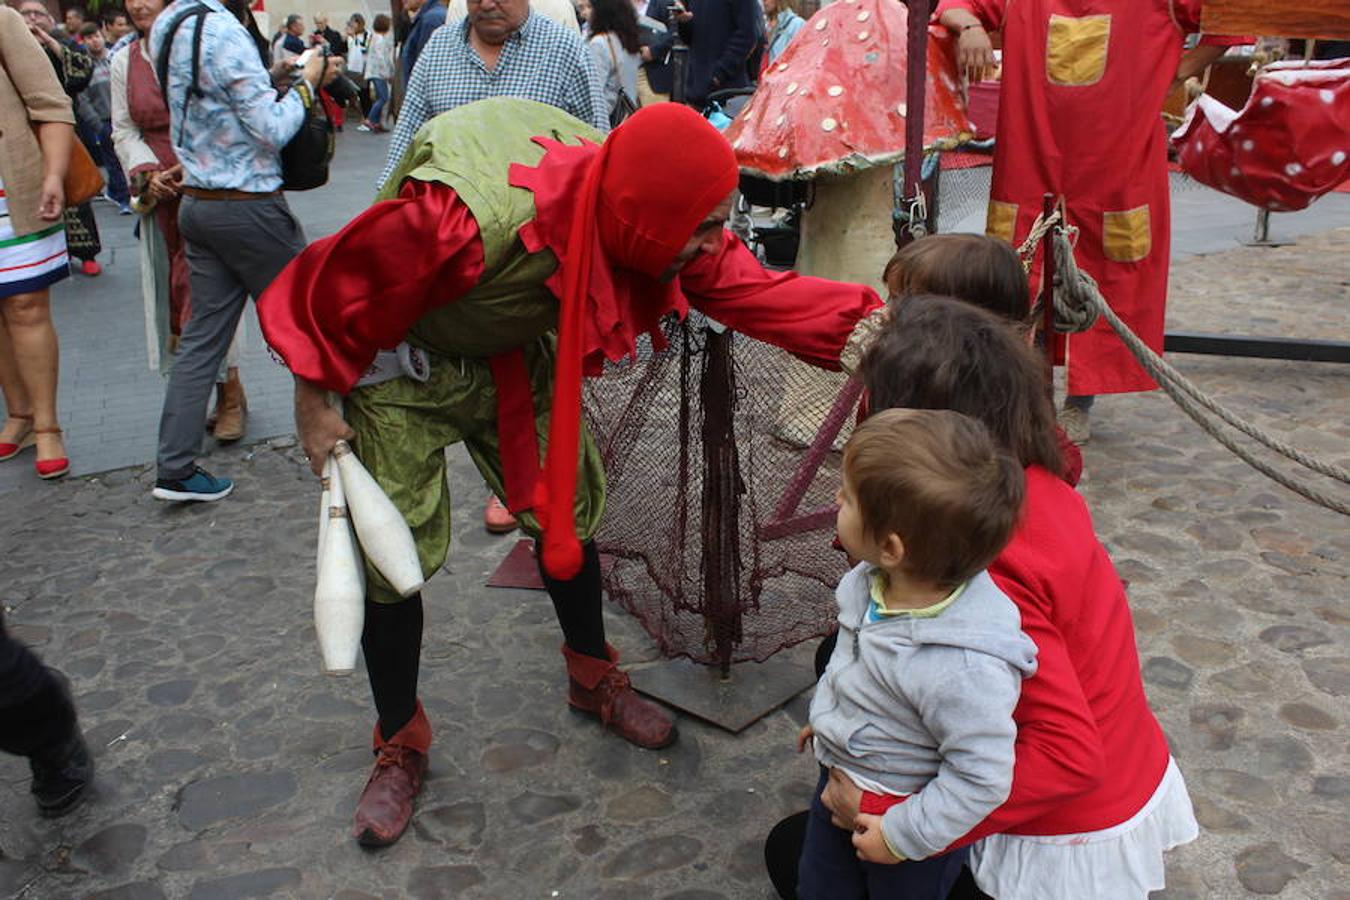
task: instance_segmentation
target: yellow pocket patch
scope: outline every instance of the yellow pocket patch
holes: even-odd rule
[[[1103,247],[1106,258],[1118,262],[1137,262],[1147,257],[1151,250],[1151,224],[1149,206],[1143,205],[1130,210],[1114,212],[1104,212],[1103,233]]]
[[[1018,204],[990,199],[987,210],[986,234],[991,237],[997,238],[1011,244],[1014,238]]]
[[[1046,47],[1046,71],[1048,80],[1052,83],[1067,86],[1083,86],[1097,83],[1102,78],[1106,65],[1110,30],[1111,16],[1103,14],[1078,17],[1050,15]]]

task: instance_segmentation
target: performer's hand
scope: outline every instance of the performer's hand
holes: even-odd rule
[[[978,25],[963,28],[958,39],[957,52],[957,66],[966,73],[969,82],[978,82],[984,80],[985,73],[995,66],[995,62],[991,40],[983,27]]]
[[[832,825],[851,831],[859,814],[862,792],[845,773],[836,768],[831,768],[829,775],[829,779],[821,797],[823,805],[830,811]]]
[[[335,408],[329,405],[326,390],[297,377],[295,395],[295,413],[298,437],[315,476],[321,475],[326,460],[338,440],[349,440],[356,435]]]
[[[882,834],[882,820],[880,816],[859,813],[852,835],[852,842],[860,860],[877,864],[895,864],[904,860],[895,855],[887,844]]]
[[[807,724],[800,730],[797,740],[797,753],[805,752],[808,746],[812,744],[814,731],[811,725]]]
[[[54,222],[61,218],[64,208],[64,185],[63,180],[60,176],[52,174],[43,178],[37,213],[40,220],[48,222]]]

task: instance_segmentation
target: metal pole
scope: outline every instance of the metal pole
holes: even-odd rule
[[[932,7],[932,0],[907,0],[907,49],[906,122],[903,186],[904,199],[909,202],[921,195],[924,142],[924,117],[927,68],[928,22]]]

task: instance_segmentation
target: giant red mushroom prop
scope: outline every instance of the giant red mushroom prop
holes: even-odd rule
[[[900,0],[841,0],[816,12],[764,75],[754,96],[727,131],[743,173],[775,180],[813,179],[813,199],[803,218],[798,269],[807,274],[879,284],[883,267],[894,248],[891,225],[894,202],[893,170],[904,155],[905,137],[908,10]],[[929,40],[924,117],[925,147],[949,146],[970,137],[974,130],[965,113],[952,41]]]
[[[784,53],[765,72],[755,95],[726,132],[744,174],[776,180],[812,179],[811,199],[802,217],[797,269],[806,274],[870,284],[881,290],[883,269],[895,247],[892,225],[905,146],[908,57],[908,9],[900,0],[841,0],[817,12],[796,35]],[[952,41],[932,39],[930,27],[924,113],[924,147],[951,146],[973,135],[961,93]],[[775,434],[791,443],[809,445],[843,383],[843,379],[800,364],[788,366]],[[837,449],[847,434],[841,433],[834,442]]]

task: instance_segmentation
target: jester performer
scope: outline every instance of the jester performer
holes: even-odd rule
[[[1165,134],[1160,121],[1164,101],[1174,82],[1200,72],[1231,45],[1248,40],[1207,36],[1183,58],[1183,40],[1199,28],[1201,0],[940,0],[939,22],[958,34],[958,63],[977,77],[994,62],[988,32],[1002,32],[1003,44],[1001,95],[986,233],[1019,245],[1042,210],[1043,194],[1052,193],[1063,205],[1068,223],[1080,229],[1075,257],[1127,325],[1158,353],[1162,351],[1170,240],[1170,206]],[[1090,437],[1089,412],[1095,395],[1153,390],[1157,387],[1103,320],[1085,333],[1058,336],[1057,358],[1068,366],[1068,390],[1060,421],[1073,442],[1084,443]]]
[[[562,629],[569,704],[638,746],[659,749],[676,739],[674,723],[665,711],[635,694],[603,632],[600,560],[593,539],[604,507],[604,475],[597,449],[580,424],[582,374],[599,375],[603,361],[632,356],[644,331],[659,345],[661,317],[695,306],[741,333],[779,345],[824,368],[838,369],[876,327],[880,300],[870,288],[765,271],[724,227],[738,175],[732,149],[720,134],[689,108],[663,103],[639,111],[603,141],[599,132],[553,107],[517,98],[491,98],[445,112],[424,125],[377,203],[336,234],[311,244],[275,281],[258,305],[264,334],[295,375],[297,431],[316,475],[338,439],[345,438],[409,522],[428,578],[447,558],[452,523],[443,449],[462,440],[479,471],[540,546],[541,572]],[[426,767],[432,730],[416,694],[424,609],[420,594],[404,600],[369,566],[363,649],[378,718],[373,738],[377,760],[355,812],[354,837],[367,847],[391,844],[405,831]],[[325,401],[328,390],[344,395],[342,416]]]

